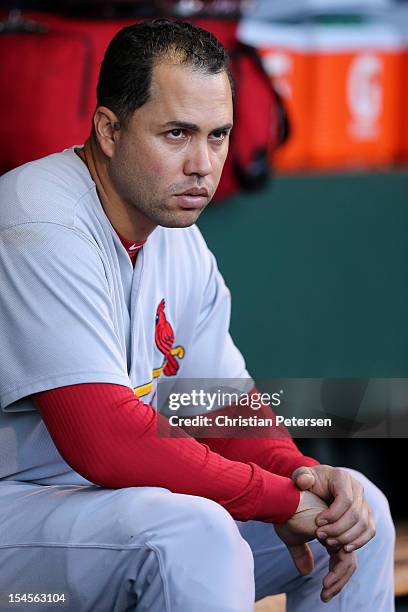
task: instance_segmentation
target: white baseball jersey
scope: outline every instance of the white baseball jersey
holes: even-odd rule
[[[167,609],[247,612],[258,597],[288,590],[288,608],[301,611],[376,610],[391,612],[394,608],[393,569],[394,529],[386,499],[374,485],[354,472],[363,485],[377,526],[377,537],[358,551],[360,568],[340,595],[325,605],[318,599],[323,577],[327,571],[328,553],[316,540],[310,543],[315,559],[315,571],[306,577],[299,577],[284,545],[270,525],[256,520],[235,525],[225,509],[204,497],[172,493],[163,487],[129,487],[114,491],[100,487],[72,487],[63,485],[88,483],[61,459],[30,397],[32,393],[59,386],[87,382],[110,382],[130,387],[147,402],[153,398],[158,379],[176,380],[175,388],[183,387],[182,378],[246,378],[245,366],[228,333],[230,296],[197,228],[179,229],[156,228],[139,254],[134,271],[126,251],[104,213],[86,167],[71,149],[16,169],[0,179],[0,523],[0,610],[11,610],[9,594],[47,593],[67,596],[66,611],[142,609],[157,612]],[[13,481],[17,480],[62,486],[47,487]]]
[[[196,226],[184,229],[156,228],[139,254],[134,270],[125,248],[105,214],[86,166],[72,148],[17,168],[0,178],[0,347],[0,478],[31,481],[43,484],[79,484],[88,482],[63,462],[30,397],[33,393],[72,384],[104,382],[127,386],[146,402],[152,402],[159,378],[221,378],[248,379],[244,360],[229,336],[230,297],[215,262]]]

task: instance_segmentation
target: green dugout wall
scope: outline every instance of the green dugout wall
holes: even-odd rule
[[[256,378],[408,378],[408,172],[371,173],[277,177],[262,194],[242,195],[212,206],[202,215],[199,225],[217,258],[218,264],[232,293],[231,334],[245,357],[249,371]],[[328,464],[353,467],[362,471],[386,493],[394,516],[408,516],[400,489],[401,468],[406,462],[406,439],[296,439],[302,451]],[[340,410],[351,410],[357,398],[352,385],[345,395],[332,394],[340,401]],[[383,398],[378,398],[382,410]]]
[[[275,178],[263,193],[241,195],[211,206],[202,215],[199,224],[232,293],[233,304],[231,330],[235,341],[245,356],[249,370],[256,377],[408,377],[408,171],[372,174],[363,173],[310,176],[288,176]]]

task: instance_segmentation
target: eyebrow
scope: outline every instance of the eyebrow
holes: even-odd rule
[[[199,126],[193,123],[182,121],[169,121],[162,125],[163,128],[180,128],[192,131],[193,132],[199,132],[200,130]],[[213,132],[220,131],[229,130],[233,127],[233,123],[229,123],[222,126],[216,128],[211,131]]]

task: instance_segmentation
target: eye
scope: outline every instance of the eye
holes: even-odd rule
[[[173,140],[180,140],[181,138],[184,134],[184,130],[180,128],[175,128],[167,132],[167,136],[171,138]]]
[[[212,140],[214,140],[220,143],[224,141],[228,135],[228,130],[216,130],[210,135]]]

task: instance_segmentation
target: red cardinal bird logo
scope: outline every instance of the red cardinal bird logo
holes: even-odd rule
[[[183,359],[185,350],[182,346],[172,347],[175,339],[173,330],[171,325],[167,319],[165,313],[165,301],[163,298],[157,307],[155,323],[155,339],[157,347],[164,356],[164,360],[163,371],[166,376],[174,376],[177,372],[179,368],[179,364],[176,358]]]

